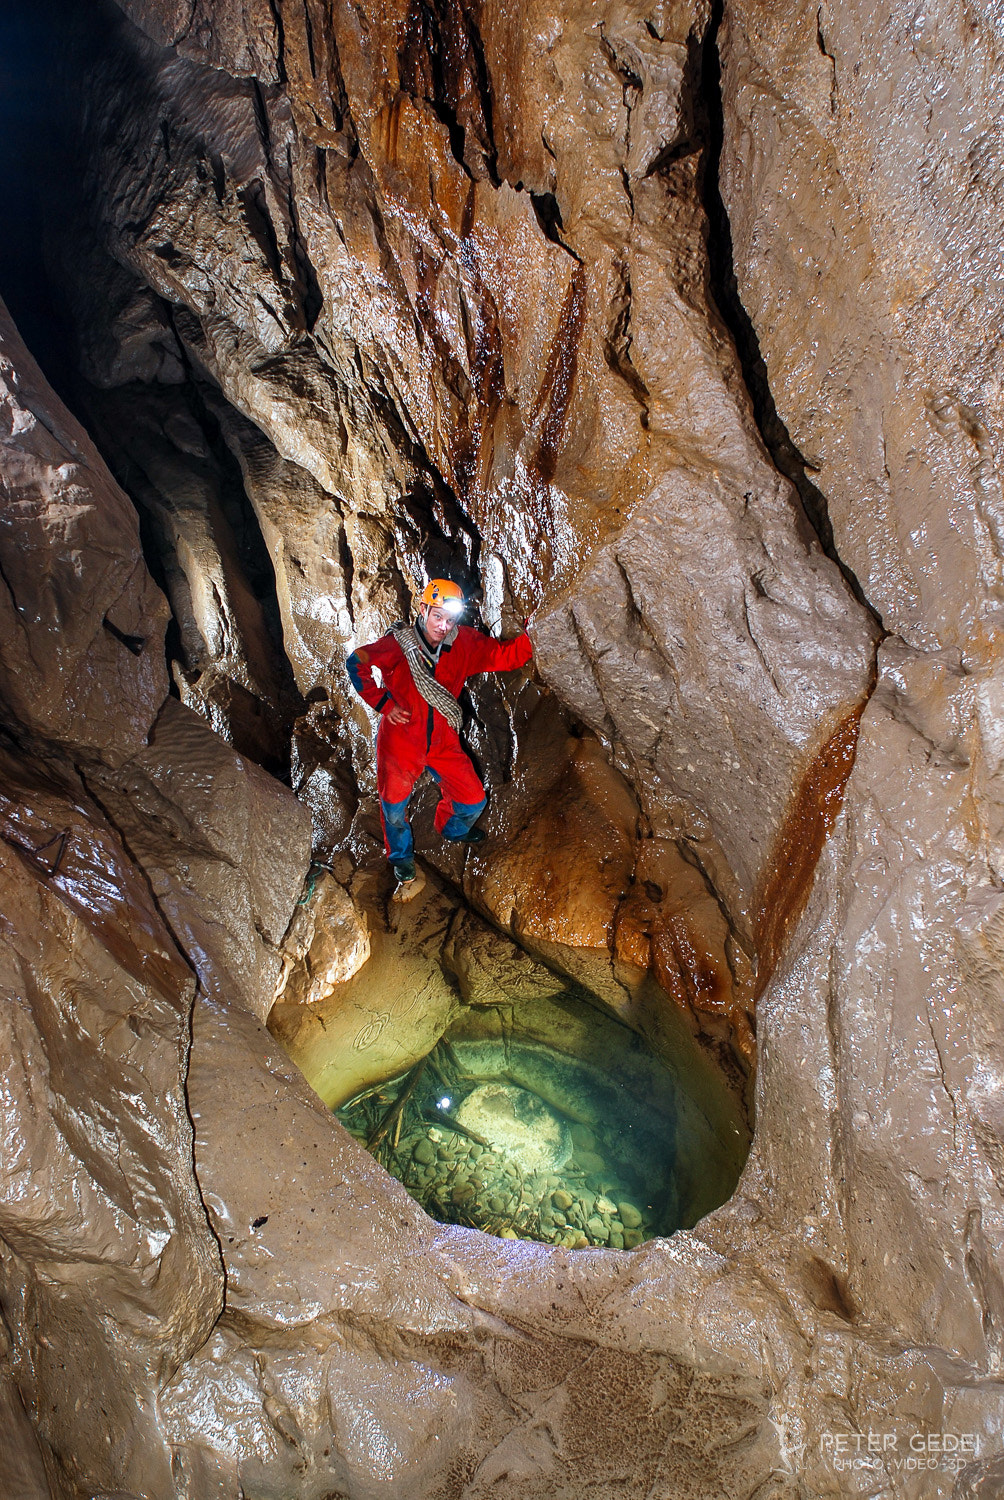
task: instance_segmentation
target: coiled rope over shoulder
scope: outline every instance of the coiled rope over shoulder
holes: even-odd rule
[[[403,651],[417,691],[432,708],[442,714],[454,730],[459,733],[463,720],[462,712],[456,698],[441,684],[435,679],[427,664],[427,659],[414,627],[398,621],[392,628],[391,633]]]

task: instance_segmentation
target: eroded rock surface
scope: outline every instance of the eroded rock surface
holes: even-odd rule
[[[57,402],[0,304],[0,451],[4,488],[0,559],[4,585],[0,598],[4,646],[0,670],[0,690],[6,716],[28,734],[116,764],[140,745],[167,689],[162,646],[167,611],[140,558],[135,510],[111,477],[89,438],[68,411]]]
[[[366,916],[346,889],[338,883],[331,872],[318,868],[312,871],[283,940],[283,970],[277,982],[275,998],[286,1004],[315,1004],[325,999],[336,986],[351,978],[369,959],[371,950]]]
[[[149,522],[178,633],[176,680],[190,707],[165,699],[163,608],[145,573],[124,495],[5,332],[5,745],[4,920],[10,1056],[0,1227],[9,1364],[56,1495],[413,1497],[952,1494],[951,1470],[837,1470],[828,1435],[969,1434],[978,1450],[955,1493],[992,1493],[999,1469],[1004,1078],[1000,1014],[999,392],[993,365],[1000,221],[991,18],[933,9],[725,6],[720,100],[703,7],[403,7],[138,3],[91,39],[80,150],[87,214],[61,272],[81,337],[82,404]],[[568,1253],[435,1226],[338,1126],[263,1029],[311,848],[304,806],[248,759],[282,758],[261,728],[283,727],[320,851],[376,852],[369,720],[339,666],[346,649],[402,614],[422,562],[480,583],[490,625],[533,613],[539,680],[477,690],[472,735],[494,782],[487,861],[439,858],[445,877],[548,957],[609,977],[610,1003],[683,1004],[757,1054],[757,1137],[737,1195],[693,1230],[630,1252]],[[444,909],[460,982],[483,1002],[514,960],[474,961]],[[747,329],[729,295],[715,194],[719,125],[721,181]],[[289,1006],[297,1028],[320,1026],[323,1007]],[[778,415],[812,474],[780,451]]]
[[[223,987],[234,1006],[267,1011],[279,966],[278,950],[306,864],[309,819],[291,796],[255,766],[243,763],[196,715],[165,695],[162,603],[140,555],[135,513],[92,447],[38,374],[6,321],[2,345],[17,358],[6,367],[10,449],[4,467],[3,524],[12,557],[7,603],[19,613],[7,661],[11,685],[4,695],[0,832],[6,1054],[0,1211],[6,1367],[35,1424],[48,1484],[58,1496],[105,1490],[152,1496],[174,1494],[172,1455],[155,1413],[158,1391],[206,1339],[222,1307],[225,1274],[197,1181],[186,1083],[194,996]],[[28,1485],[39,1464],[14,1446],[9,1482]],[[56,628],[64,614],[69,622],[65,640]]]
[[[293,4],[282,24],[282,79],[248,80],[240,46],[228,71],[217,49],[231,33],[221,26],[201,60],[194,31],[179,54],[144,9],[99,53],[88,101],[85,171],[95,256],[75,303],[92,386],[89,401],[115,450],[136,455],[107,425],[137,384],[146,407],[180,364],[223,393],[201,397],[240,468],[273,567],[285,642],[303,695],[324,694],[344,719],[337,736],[364,790],[372,790],[368,716],[346,688],[340,663],[349,644],[378,634],[405,608],[421,566],[448,562],[470,576],[476,551],[488,622],[534,611],[538,671],[573,716],[600,735],[633,790],[646,831],[679,844],[708,876],[746,959],[774,960],[757,912],[774,880],[774,905],[798,907],[805,879],[777,883],[789,859],[776,834],[814,759],[869,692],[876,629],[808,528],[794,490],[766,460],[734,353],[709,293],[699,156],[706,133],[688,51],[699,51],[704,15],[684,5],[666,12],[653,29],[628,5],[583,30],[577,17],[527,11],[511,26],[445,12],[427,22],[391,4],[368,19],[365,44],[351,6],[322,19]],[[116,346],[95,291],[126,269],[157,294],[146,309],[147,341]],[[168,554],[203,558],[193,600],[217,588],[202,513],[176,519]],[[486,695],[486,754],[497,784],[511,774],[514,709]],[[222,660],[215,619],[205,619],[204,654]],[[312,787],[307,797],[322,825],[335,799]],[[163,367],[166,305],[177,364]],[[572,941],[593,944],[588,924]]]

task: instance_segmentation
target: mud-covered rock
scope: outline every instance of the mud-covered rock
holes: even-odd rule
[[[178,625],[171,651],[207,655],[205,691],[184,660],[191,699],[233,731],[216,672],[265,703],[264,601],[242,591],[240,551],[209,525],[222,472],[269,568],[258,573],[296,685],[297,755],[323,844],[378,858],[369,714],[350,697],[341,658],[406,610],[424,565],[481,586],[486,623],[531,615],[540,681],[475,689],[470,733],[492,781],[490,863],[436,856],[446,879],[548,956],[590,965],[611,1004],[654,1027],[681,1002],[757,1039],[757,1137],[737,1195],[693,1230],[637,1248],[586,1199],[554,1243],[531,1245],[432,1222],[339,1127],[262,1029],[310,840],[293,798],[164,694],[161,605],[145,574],[129,509],[5,334],[2,701],[14,748],[2,909],[10,1075],[0,1225],[11,1372],[55,1483],[82,1493],[409,1496],[837,1494],[861,1477],[833,1466],[838,1436],[968,1433],[979,1453],[958,1494],[991,1488],[998,1463],[1002,1212],[1000,483],[998,45],[992,16],[950,8],[727,4],[720,28],[722,96],[706,8],[374,6],[128,0],[133,24],[100,25],[70,71],[86,84],[79,177],[85,208],[62,255],[94,411],[116,466],[201,482],[199,505],[161,507],[163,572]],[[351,1067],[401,1070],[462,1005],[427,953],[445,941],[458,898],[442,893],[403,923],[381,1004],[339,1015]],[[952,1493],[947,1469],[912,1476],[886,1466],[874,1484],[910,1496]],[[304,1060],[328,1002],[272,1018]],[[117,435],[108,415],[134,384],[149,387],[145,422]],[[203,405],[197,429],[168,419],[189,383]],[[614,1250],[573,1250],[594,1220]]]

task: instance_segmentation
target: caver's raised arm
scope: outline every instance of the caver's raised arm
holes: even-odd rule
[[[482,672],[514,670],[527,664],[532,658],[533,650],[530,638],[525,630],[518,636],[508,641],[501,641],[477,631],[471,630],[465,634],[466,655],[464,665],[469,676]]]

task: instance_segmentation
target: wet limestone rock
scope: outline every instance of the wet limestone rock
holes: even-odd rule
[[[755,963],[750,939],[732,925],[685,841],[661,838],[651,833],[627,778],[611,766],[598,739],[588,734],[570,742],[554,757],[551,784],[545,779],[526,816],[503,809],[489,814],[490,841],[467,862],[463,878],[469,896],[546,963],[576,979],[651,1036],[667,996],[705,1032],[721,1041],[750,1067],[756,1051],[751,1021],[755,990]],[[661,996],[645,981],[649,975],[658,983]],[[472,985],[465,971],[460,984]]]
[[[442,941],[454,909],[449,895],[432,877],[418,899],[403,906],[389,902],[390,889],[385,872],[362,874],[353,884],[349,898],[357,915],[350,930],[350,943],[357,943],[360,912],[368,930],[369,957],[348,977],[328,987],[317,1000],[305,1005],[295,988],[291,1000],[284,991],[268,1014],[268,1029],[300,1069],[323,1102],[334,1110],[364,1088],[404,1073],[431,1050],[460,1006],[459,995],[439,960]],[[325,952],[337,963],[338,949],[324,938]]]
[[[886,626],[918,650],[959,649],[982,628],[989,596],[999,596],[1004,539],[995,437],[1004,414],[997,375],[997,337],[1002,305],[1000,221],[1003,183],[995,128],[998,36],[989,14],[974,10],[965,23],[948,7],[850,4],[816,10],[797,1],[776,6],[743,0],[728,9],[722,31],[724,131],[721,182],[732,230],[738,288],[758,338],[776,407],[827,506],[836,547]]]
[[[8,601],[23,604],[10,663],[23,647],[32,701],[4,693],[0,811],[0,872],[6,1073],[0,1182],[0,1277],[4,1315],[4,1386],[31,1417],[52,1494],[127,1493],[174,1500],[178,1465],[156,1407],[161,1388],[209,1334],[223,1306],[224,1273],[194,1168],[187,1084],[194,996],[223,989],[235,1005],[251,1005],[262,978],[270,1002],[269,952],[281,942],[305,867],[308,818],[284,788],[237,757],[201,720],[169,697],[161,661],[163,606],[145,570],[133,513],[104,470],[31,364],[16,364],[7,385],[12,422],[4,467],[7,536],[18,521],[28,544],[11,553]],[[28,1484],[33,1466],[17,1450],[3,1482]],[[71,620],[65,645],[50,649],[54,610]],[[105,616],[150,629],[149,641],[101,624]],[[16,337],[4,330],[4,349],[17,351]],[[12,400],[32,400],[20,417]]]
[[[561,993],[567,986],[566,981],[532,959],[529,954],[467,909],[459,907],[451,924],[442,953],[443,966],[456,978],[465,1004],[480,1007],[496,1005],[511,1006]]]
[[[89,437],[50,390],[0,302],[0,465],[4,478],[0,510],[0,627],[4,642],[0,671],[0,704],[7,722],[23,725],[23,732],[80,754],[117,764],[141,745],[167,691],[163,646],[167,611],[140,558],[138,520],[129,499],[115,483]]]
[[[0,1463],[11,1500],[51,1500],[51,1494],[38,1441],[16,1386],[6,1365],[0,1374]]]
[[[366,962],[371,954],[367,918],[347,891],[328,870],[314,870],[310,874],[283,942],[283,968],[277,983],[275,1000],[284,1004],[315,1004],[326,999],[336,986],[350,979]]]
[[[454,1227],[437,1229],[339,1128],[272,1046],[259,1017],[279,966],[278,949],[306,869],[306,835],[287,861],[259,861],[248,802],[266,785],[221,749],[212,754],[178,704],[161,714],[96,584],[83,633],[115,687],[45,677],[3,689],[20,732],[98,752],[118,713],[128,724],[108,760],[140,757],[129,839],[104,831],[125,814],[125,787],[104,775],[101,808],[64,763],[45,819],[17,814],[5,903],[11,1056],[23,1061],[12,1116],[37,1127],[49,1180],[44,1195],[22,1169],[3,1202],[5,1309],[14,1306],[12,1370],[47,1455],[68,1484],[87,1491],[190,1496],[319,1492],[404,1499],[458,1490],[465,1498],[648,1494],[840,1494],[824,1434],[974,1433],[980,1459],[957,1484],[960,1497],[994,1485],[1000,1442],[1000,1245],[1003,1240],[996,37],[990,19],[928,7],[765,6],[730,0],[723,24],[723,185],[742,293],[777,402],[814,474],[804,505],[769,458],[727,303],[701,182],[714,175],[714,69],[701,70],[706,12],[612,5],[597,24],[574,8],[280,6],[282,29],[261,9],[141,0],[88,80],[90,232],[172,315],[145,348],[144,378],[173,382],[184,361],[312,483],[243,456],[272,557],[283,559],[284,622],[303,695],[345,635],[382,629],[405,602],[422,558],[477,556],[495,608],[534,608],[539,671],[557,699],[607,750],[661,856],[650,867],[613,819],[617,868],[587,872],[574,930],[657,958],[662,852],[683,847],[747,963],[758,961],[757,1135],[739,1192],[692,1231],[629,1253],[525,1247]],[[155,987],[162,917],[126,896],[149,889],[128,849],[170,773],[149,760],[148,725],[176,752],[179,818],[208,821],[193,860],[154,822],[141,869],[163,872],[187,972],[200,974],[190,1060],[188,1005]],[[41,598],[50,554],[71,599],[88,594],[100,547],[76,574],[58,526],[51,553],[26,550]],[[87,840],[72,840],[57,861],[63,829],[99,829],[112,895],[74,861]],[[134,527],[115,527],[115,588],[138,565]],[[74,1407],[114,1395],[112,1445]],[[242,811],[236,835],[213,822],[215,781]],[[515,832],[536,805],[537,787],[519,780],[510,801]],[[367,720],[345,728],[365,790]],[[507,920],[522,900],[527,867],[507,872]],[[882,1473],[914,1500],[932,1478]],[[618,896],[637,869],[652,910]],[[273,790],[266,821],[280,824],[292,800]],[[317,1024],[323,1007],[290,1007],[298,1024]],[[81,322],[101,315],[100,274]]]
[[[154,726],[149,747],[130,759],[115,779],[100,777],[101,796],[122,832],[185,952],[190,955],[204,990],[224,995],[264,1020],[270,1011],[282,965],[282,941],[309,861],[310,818],[290,792],[253,763],[237,755],[193,710],[168,697]]]

